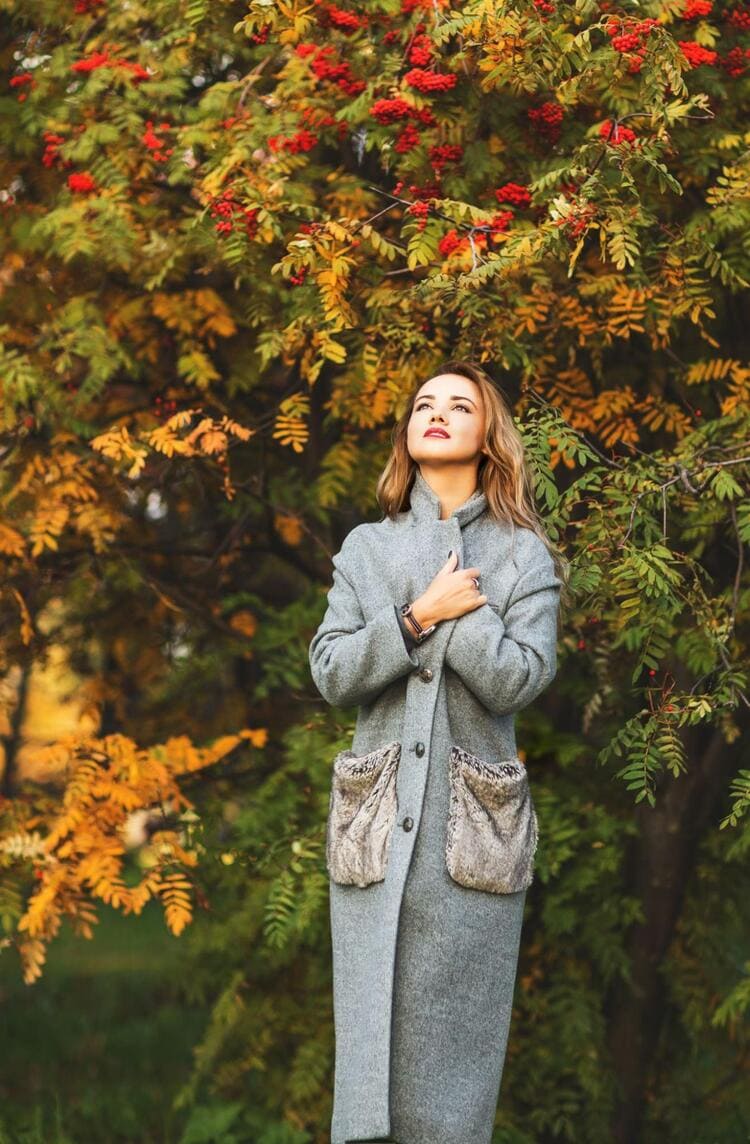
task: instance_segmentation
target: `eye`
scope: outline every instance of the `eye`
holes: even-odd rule
[[[415,411],[420,411],[422,408],[429,407],[429,402],[424,401],[419,403],[415,407]],[[456,403],[455,408],[459,408],[464,410],[467,412],[472,412],[465,404],[461,403]]]

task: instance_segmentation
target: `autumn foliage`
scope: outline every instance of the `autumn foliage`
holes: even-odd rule
[[[749,715],[750,365],[747,348],[750,208],[750,12],[741,0],[593,0],[300,2],[109,4],[104,0],[38,0],[11,12],[1,39],[7,82],[2,104],[0,549],[5,766],[0,857],[5,877],[4,937],[33,981],[62,919],[90,934],[97,898],[132,912],[153,896],[176,934],[219,884],[254,937],[226,937],[226,985],[187,1101],[220,1060],[218,1091],[232,1099],[265,1070],[277,1068],[277,1105],[297,1124],[323,1131],[330,1039],[318,1010],[288,1009],[300,974],[323,990],[325,766],[350,725],[319,707],[305,656],[330,580],[330,559],[350,525],[377,512],[372,493],[407,391],[447,356],[482,361],[511,399],[537,478],[537,501],[572,567],[558,684],[524,727],[543,839],[519,987],[523,1034],[511,1051],[507,1129],[534,1139],[632,1140],[645,1121],[655,1136],[734,1139],[747,1069],[748,967],[736,921],[747,918],[746,858],[750,845]],[[16,765],[27,680],[54,645],[63,647],[82,682],[79,699],[95,730],[36,749],[59,758],[58,785],[32,782]],[[138,881],[123,878],[126,820],[162,809],[169,823],[142,847]],[[255,945],[263,937],[284,961],[284,987],[257,1012],[236,999],[267,972]],[[247,800],[231,825],[209,790],[234,798],[238,784]],[[654,1054],[661,1036],[675,1047],[671,1066]],[[298,1064],[287,1070],[291,1024]]]

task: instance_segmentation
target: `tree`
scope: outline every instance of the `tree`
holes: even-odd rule
[[[558,686],[524,723],[543,835],[538,893],[532,897],[518,997],[521,1010],[498,1127],[514,1138],[627,1141],[667,1134],[747,1136],[745,1015],[750,997],[746,956],[749,775],[741,749],[748,730],[748,597],[750,374],[745,339],[748,274],[748,14],[745,7],[702,0],[642,4],[407,0],[347,6],[253,1],[241,12],[201,2],[118,7],[82,0],[74,8],[47,2],[14,11],[2,46],[11,84],[4,102],[3,529],[3,653],[6,665],[28,666],[52,639],[68,647],[107,735],[124,734],[133,753],[177,734],[191,742],[248,722],[271,731],[262,762],[244,754],[201,792],[206,854],[229,853],[233,865],[205,862],[195,873],[226,907],[196,928],[196,959],[242,918],[266,908],[266,947],[226,949],[227,985],[188,1101],[204,1080],[233,1098],[265,1067],[274,1078],[267,1114],[325,1133],[325,1077],[315,1069],[331,1046],[317,1003],[288,995],[295,976],[325,983],[321,829],[324,765],[350,726],[333,713],[316,722],[305,654],[330,576],[329,556],[355,520],[374,512],[372,489],[409,386],[449,355],[475,356],[508,391],[534,463],[539,503],[573,566]],[[231,783],[246,790],[229,849],[216,824]],[[244,989],[261,988],[270,1003],[253,1015],[236,1000]],[[14,841],[13,870],[34,864]],[[278,977],[268,979],[267,950],[276,950]],[[52,628],[43,628],[53,601],[63,602]],[[251,1057],[239,1047],[247,1036],[261,1038]]]

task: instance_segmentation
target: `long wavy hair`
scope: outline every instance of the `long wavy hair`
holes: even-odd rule
[[[533,530],[544,544],[554,563],[556,573],[566,587],[569,579],[569,569],[567,560],[549,538],[535,504],[533,475],[526,457],[523,440],[513,420],[510,404],[498,385],[479,364],[468,360],[453,359],[443,363],[430,377],[450,373],[459,375],[476,383],[483,398],[485,414],[485,452],[481,456],[478,469],[478,487],[486,494],[488,511],[495,519]],[[376,498],[384,514],[392,519],[410,506],[410,494],[418,466],[407,449],[407,430],[417,395],[427,378],[415,384],[406,408],[391,433],[392,452],[376,485]]]

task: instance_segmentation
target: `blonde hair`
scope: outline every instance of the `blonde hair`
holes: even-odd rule
[[[498,385],[480,365],[469,360],[453,359],[442,364],[430,377],[450,373],[459,375],[476,383],[483,398],[485,414],[485,450],[480,459],[478,470],[478,486],[486,495],[488,512],[493,518],[533,530],[545,545],[555,565],[555,571],[566,586],[569,578],[568,562],[547,536],[543,522],[535,506],[533,475],[525,454],[523,439],[513,420],[511,407]],[[409,453],[407,446],[407,431],[416,398],[423,384],[424,379],[415,385],[405,410],[394,427],[391,437],[392,452],[376,485],[376,498],[384,514],[393,519],[397,513],[408,510],[410,492],[418,466]]]

